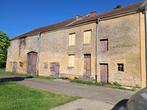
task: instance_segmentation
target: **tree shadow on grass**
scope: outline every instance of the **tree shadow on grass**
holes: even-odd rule
[[[120,101],[110,110],[126,110],[128,99],[124,99]]]
[[[21,81],[26,79],[33,78],[33,76],[18,76],[14,77],[6,77],[0,78],[0,82],[6,82],[17,81]]]

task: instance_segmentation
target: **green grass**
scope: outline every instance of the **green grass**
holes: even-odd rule
[[[0,69],[0,76],[7,75],[12,75],[25,76],[30,76],[26,73],[27,74],[22,73],[18,73],[9,71],[7,71],[4,69]]]
[[[7,71],[6,73],[5,69],[0,69],[0,75],[7,74],[14,74],[14,72],[11,72]]]
[[[115,82],[111,83],[97,82],[97,83],[93,80],[83,80],[79,79],[75,79],[73,80],[69,80],[72,82],[82,84],[92,85],[104,87],[113,88],[127,90],[134,91],[134,88],[132,88],[128,89],[119,84],[120,83]]]
[[[13,83],[0,83],[0,110],[48,110],[59,105],[61,105],[77,99],[80,97],[77,97],[63,96],[48,92],[40,90],[38,90],[26,87],[19,84]]]

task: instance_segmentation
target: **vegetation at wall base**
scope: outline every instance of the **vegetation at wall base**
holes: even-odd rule
[[[29,88],[25,86],[20,85],[20,84],[10,82],[8,83],[0,83],[0,110],[48,110],[55,107],[69,102],[75,100],[79,98],[80,97],[74,97],[58,95],[50,92],[48,92],[41,90]]]
[[[130,87],[130,89],[128,88],[126,88],[121,85],[117,82],[109,83],[101,82],[97,82],[97,83],[93,80],[83,80],[79,79],[75,79],[73,80],[69,80],[72,82],[82,84],[92,85],[104,87],[113,88],[126,90],[135,91],[135,88],[134,87]]]
[[[12,74],[16,74],[14,72],[6,71],[6,70],[1,68],[0,71],[0,75],[5,75]]]

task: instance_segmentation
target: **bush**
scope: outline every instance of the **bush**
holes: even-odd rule
[[[5,68],[6,66],[6,62],[4,61],[2,62],[0,62],[0,68]]]

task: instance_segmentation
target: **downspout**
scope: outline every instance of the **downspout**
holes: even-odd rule
[[[147,7],[145,5],[145,47],[146,59],[146,87],[147,85]]]
[[[95,45],[95,49],[96,47],[95,54],[95,83],[97,83],[98,71],[98,59],[97,61],[98,57],[98,34],[99,26],[98,28],[99,22],[99,17],[96,21],[96,38],[95,42],[96,40]]]
[[[146,74],[146,87],[147,85],[147,6],[141,6],[139,9],[144,12],[144,16],[145,24],[145,60]]]

